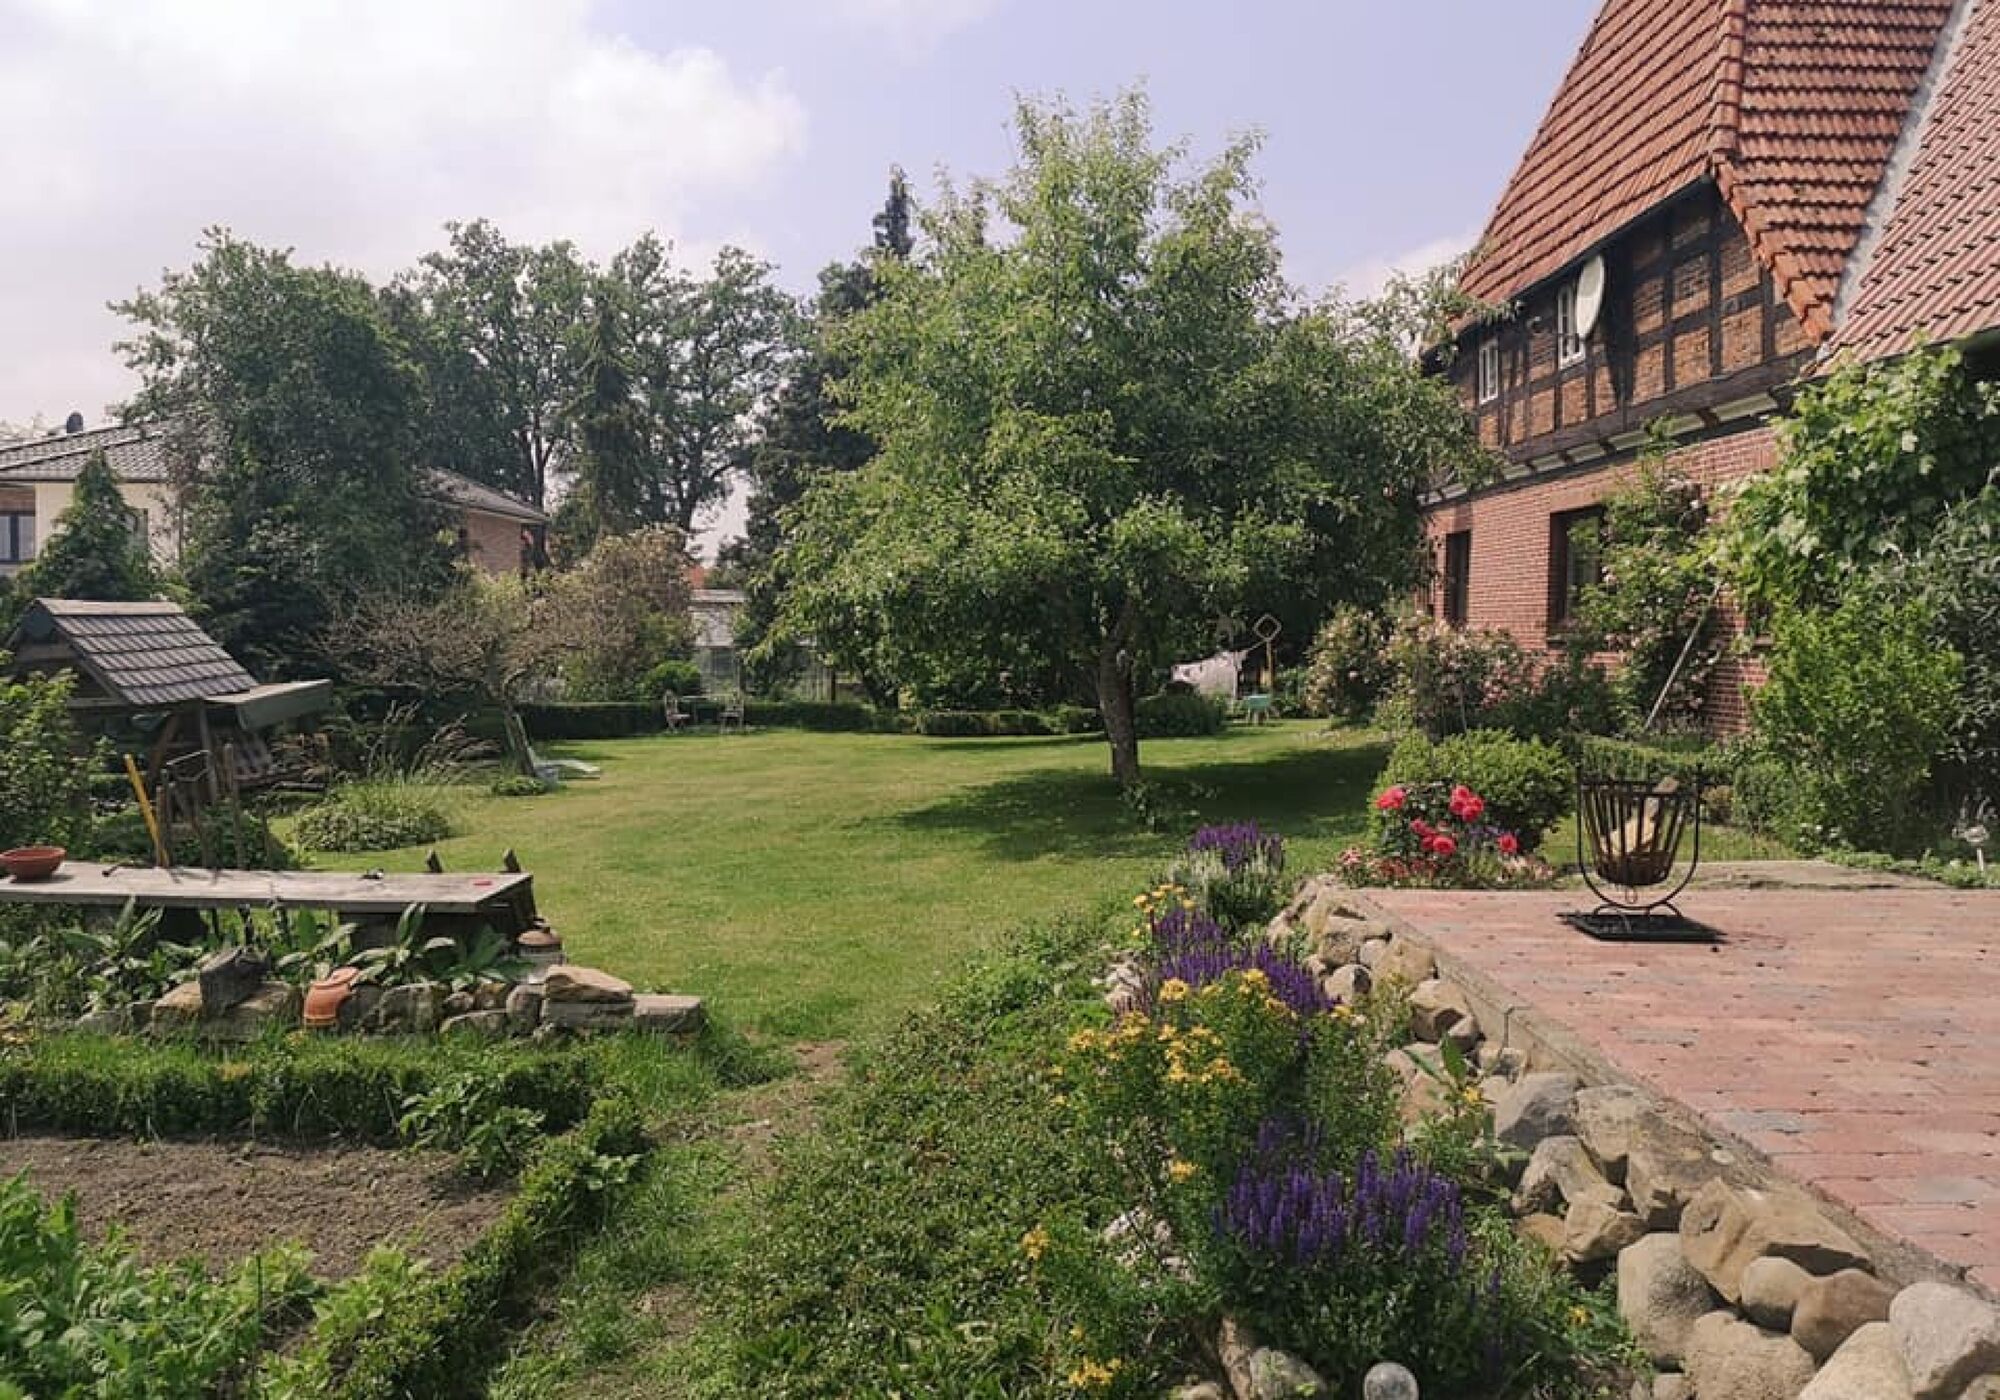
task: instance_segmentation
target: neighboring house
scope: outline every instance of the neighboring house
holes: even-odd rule
[[[1505,469],[1497,483],[1437,491],[1425,519],[1437,566],[1429,607],[1452,625],[1508,630],[1529,647],[1559,646],[1579,590],[1595,580],[1592,520],[1657,428],[1673,442],[1673,465],[1710,493],[1775,463],[1772,417],[1787,403],[1790,387],[1840,345],[1878,354],[1906,349],[1909,331],[1959,338],[1996,319],[1995,148],[2000,91],[1990,60],[1954,81],[1979,33],[1985,49],[2000,49],[2000,0],[1607,0],[1495,210],[1461,286],[1509,313],[1461,327],[1442,364]],[[1743,687],[1759,679],[1755,662],[1731,659],[1713,677],[1710,720],[1724,730],[1744,723]],[[1985,291],[1975,294],[1957,266],[1977,257],[1985,266]],[[1959,132],[1933,154],[1926,128]],[[1940,265],[1941,244],[1961,249]]]
[[[74,482],[91,454],[102,449],[128,507],[135,532],[145,539],[155,561],[169,565],[177,559],[180,545],[180,519],[164,424],[150,423],[90,430],[76,429],[0,447],[0,578],[10,576],[34,558],[73,496]],[[466,555],[488,573],[510,573],[522,568],[524,551],[539,562],[548,519],[539,509],[455,473],[433,469],[425,474],[431,496],[450,512]]]
[[[432,498],[456,514],[458,543],[467,558],[489,575],[524,571],[545,566],[549,517],[536,507],[489,486],[453,472],[434,468],[425,474]]]
[[[65,432],[0,447],[0,577],[8,577],[33,560],[74,494],[74,483],[91,454],[102,449],[130,513],[134,532],[145,540],[155,561],[170,562],[178,555],[179,533],[166,442],[157,425]]]
[[[740,657],[736,641],[737,618],[746,602],[746,594],[738,589],[697,587],[691,591],[690,602],[694,660],[702,674],[704,691],[710,694],[741,690],[742,686]]]

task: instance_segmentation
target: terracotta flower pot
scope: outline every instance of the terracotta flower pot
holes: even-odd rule
[[[303,1024],[310,1028],[326,1029],[337,1026],[341,1007],[354,993],[356,980],[361,976],[361,968],[343,966],[332,970],[328,976],[313,982],[306,993],[303,1010]]]
[[[0,865],[15,881],[26,882],[47,879],[57,871],[66,857],[66,848],[55,846],[28,846],[0,853]]]

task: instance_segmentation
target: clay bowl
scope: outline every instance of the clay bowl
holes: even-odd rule
[[[6,873],[19,883],[47,879],[55,873],[66,857],[66,849],[55,846],[28,846],[0,853],[0,867],[4,867]]]

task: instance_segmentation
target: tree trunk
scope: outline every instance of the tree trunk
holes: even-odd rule
[[[1122,649],[1116,640],[1108,640],[1101,649],[1097,669],[1097,693],[1099,706],[1111,752],[1113,773],[1121,788],[1131,788],[1140,781],[1140,773],[1132,681],[1129,667],[1121,658]]]

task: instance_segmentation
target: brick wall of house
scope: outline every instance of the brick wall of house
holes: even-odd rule
[[[461,525],[465,532],[467,549],[473,562],[484,572],[499,575],[516,573],[520,565],[520,523],[497,515],[465,510],[461,515]]]
[[[1445,538],[1460,530],[1471,531],[1470,568],[1465,625],[1474,630],[1507,630],[1531,650],[1548,650],[1561,643],[1550,635],[1552,516],[1597,505],[1633,470],[1636,459],[1629,457],[1598,468],[1494,487],[1432,508],[1426,515],[1426,530],[1437,567],[1427,602],[1433,615],[1443,616],[1442,565]],[[1713,509],[1722,503],[1720,489],[1775,464],[1775,438],[1768,425],[1760,424],[1690,445],[1672,454],[1671,464],[1701,486]],[[1756,658],[1731,656],[1718,665],[1710,689],[1710,725],[1717,733],[1737,733],[1748,723],[1743,691],[1763,680]],[[1724,614],[1733,630],[1734,615]]]

